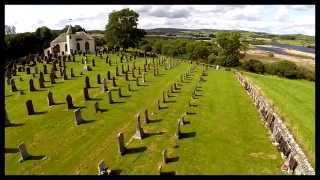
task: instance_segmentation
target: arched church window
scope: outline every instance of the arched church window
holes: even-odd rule
[[[67,53],[67,44],[65,44],[65,50]]]

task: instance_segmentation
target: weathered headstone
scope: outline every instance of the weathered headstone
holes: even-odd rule
[[[122,74],[126,73],[125,72],[124,68],[124,64],[122,64]]]
[[[71,95],[69,93],[66,97],[67,109],[73,109],[74,107]]]
[[[63,80],[68,80],[66,69],[65,67],[63,70]]]
[[[34,114],[35,113],[33,105],[32,100],[27,100],[26,102],[27,114],[30,115]]]
[[[49,90],[47,97],[49,107],[50,106],[54,105],[55,103],[53,97],[53,93],[50,91]]]
[[[70,75],[71,77],[75,77],[74,71],[72,67],[70,70]]]
[[[51,74],[50,72],[50,78],[51,84],[56,84],[55,79],[55,75],[53,71]]]
[[[108,91],[107,82],[107,81],[104,77],[103,82],[103,83],[101,87],[102,91]]]
[[[136,78],[136,86],[140,86],[139,82],[139,78],[137,76]]]
[[[11,90],[12,92],[16,92],[17,90],[16,83],[15,85],[15,80],[13,78],[10,80]]]
[[[21,143],[20,143],[18,147],[20,153],[21,159],[20,157],[19,162],[21,162],[27,160],[30,156],[31,158],[31,156],[27,150],[26,146],[23,142]]]
[[[86,100],[90,100],[88,88],[84,87],[86,88],[83,88],[84,99]]]
[[[111,91],[107,91],[107,93],[110,105],[111,104],[115,103],[114,102],[112,98],[112,94]]]
[[[149,123],[150,120],[149,117],[148,109],[145,109],[144,113],[145,117],[145,122],[146,124]]]
[[[113,82],[113,87],[117,87],[117,85],[115,77],[112,78]]]
[[[100,161],[98,165],[98,175],[102,176],[107,175],[111,174],[110,173],[110,170],[109,169],[105,163],[104,161]]]
[[[166,93],[167,92],[163,91],[163,97],[162,95],[163,99],[163,103],[166,103]]]
[[[95,102],[94,107],[95,113],[100,112],[101,112],[101,110],[99,106],[99,103],[97,102]]]
[[[97,84],[101,84],[101,78],[100,74],[97,74]]]
[[[39,84],[40,88],[45,88],[44,80],[40,78],[39,79]]]
[[[108,80],[111,80],[112,79],[111,72],[109,70],[107,74]]]
[[[177,124],[176,131],[175,135],[177,139],[180,139],[181,137],[181,131],[180,127],[181,123],[181,119],[178,119]]]
[[[92,87],[90,85],[90,81],[88,76],[86,76],[85,81],[85,86],[83,87],[88,88]]]
[[[27,74],[31,74],[31,72],[30,67],[26,67],[26,72]]]
[[[74,110],[75,124],[78,125],[79,125],[84,122],[84,121],[81,116],[81,112],[80,108],[76,108],[78,109]]]
[[[33,79],[30,79],[29,82],[29,90],[32,91],[36,91],[36,89],[34,85]]]
[[[124,140],[124,136],[122,132],[119,132],[117,136],[118,145],[118,149],[119,153],[121,156],[125,154],[127,149],[125,146]]]
[[[167,153],[167,149],[164,149],[162,152],[162,160],[163,164],[166,164],[168,162]]]
[[[116,76],[120,76],[119,69],[117,65],[116,68]]]
[[[118,94],[120,98],[123,97],[122,90],[121,92],[121,87],[119,87],[118,90]]]
[[[157,102],[158,111],[159,110],[161,109],[161,104],[159,99]]]
[[[92,59],[92,66],[95,67],[95,61],[96,60]]]
[[[139,112],[136,116],[137,120],[136,127],[136,131],[134,137],[136,139],[140,139],[140,140],[144,138],[144,132],[142,126],[141,128],[141,123],[140,119],[141,119],[140,113]]]

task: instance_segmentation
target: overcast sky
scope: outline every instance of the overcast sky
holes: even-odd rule
[[[295,34],[297,33],[309,35],[315,35],[315,5],[5,5],[5,24],[16,26],[16,32],[34,32],[38,27],[45,26],[51,29],[62,29],[66,24],[80,25],[87,30],[104,30],[106,24],[108,19],[108,14],[114,10],[119,10],[123,8],[131,8],[140,14],[138,28],[148,29],[157,28],[183,28],[198,29],[202,28],[213,29],[234,29],[264,32],[278,34]],[[71,23],[68,19],[72,19]]]

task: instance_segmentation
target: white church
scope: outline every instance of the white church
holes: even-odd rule
[[[95,42],[93,37],[82,31],[74,33],[73,34],[72,29],[70,24],[69,26],[66,33],[61,34],[56,38],[52,41],[50,43],[50,47],[44,50],[44,53],[47,57],[49,54],[64,55],[69,55],[72,53],[80,52],[95,53]]]

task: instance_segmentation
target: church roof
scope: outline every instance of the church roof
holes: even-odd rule
[[[93,37],[82,31],[81,32],[77,32],[74,34],[72,34],[72,38],[84,40],[84,41],[93,40]],[[66,34],[68,33],[63,33],[61,34],[56,38],[52,41],[50,42],[53,43],[57,43],[66,42]]]
[[[67,30],[66,34],[73,34],[71,25],[70,24]]]

